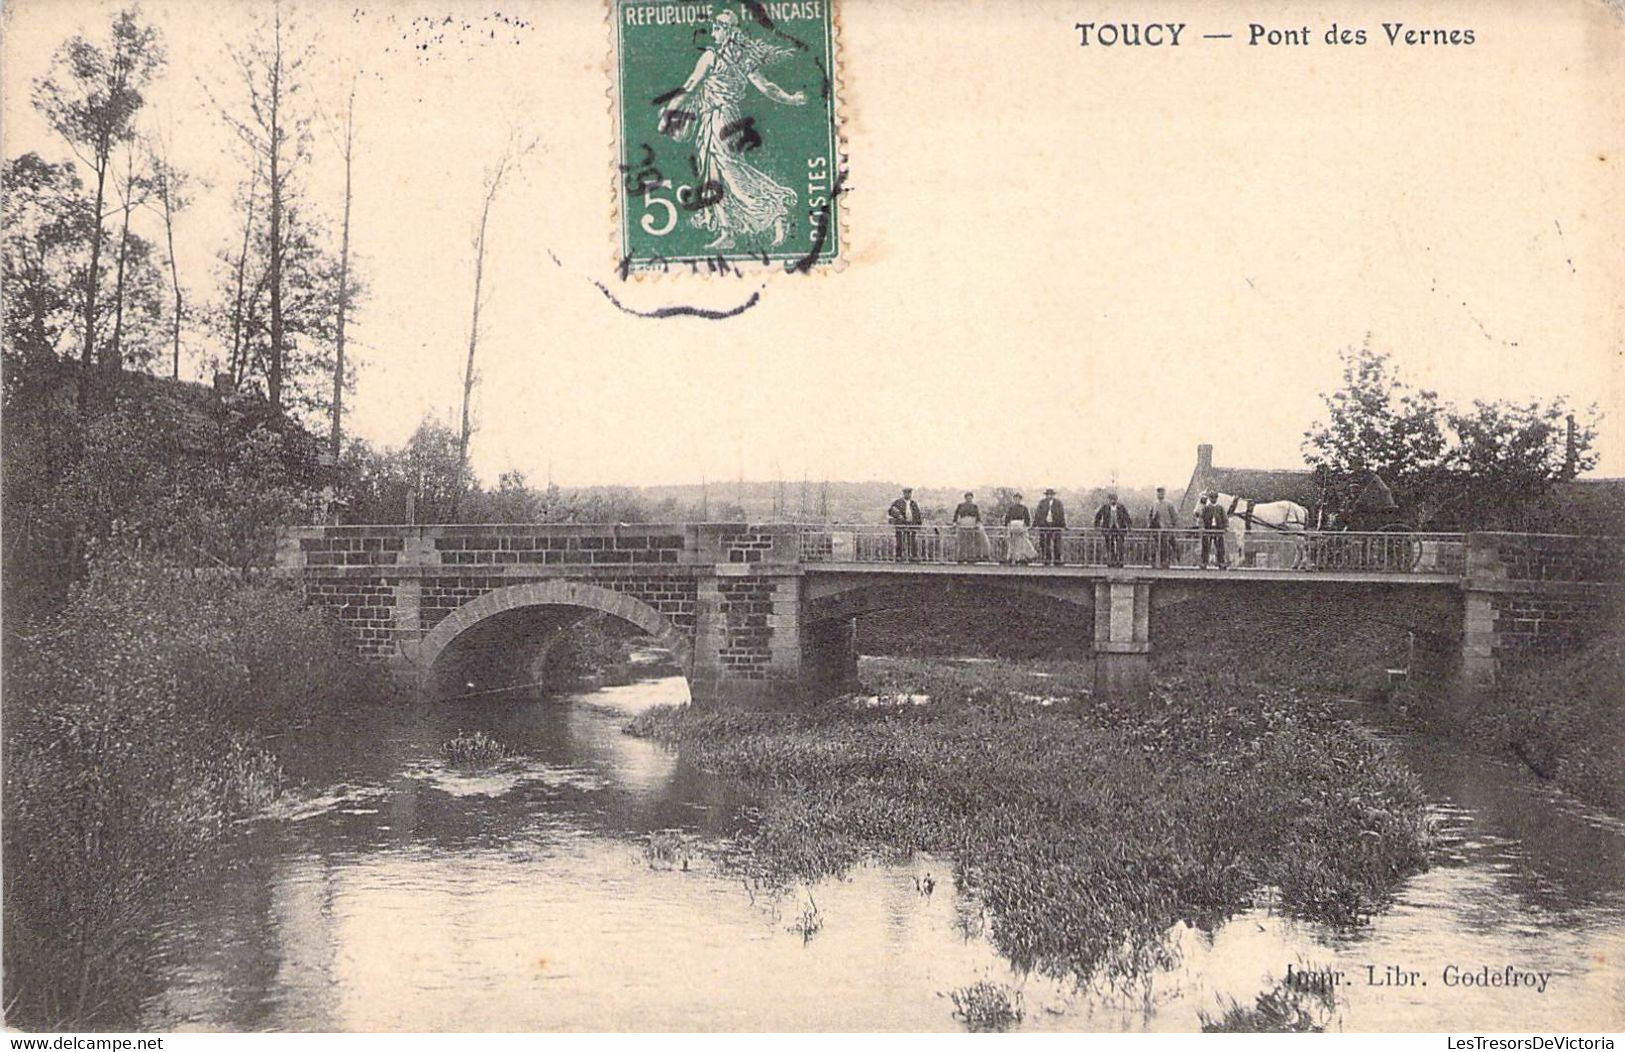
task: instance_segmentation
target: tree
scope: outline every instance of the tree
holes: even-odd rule
[[[134,143],[125,146],[125,174],[118,187],[122,217],[119,236],[113,298],[114,310],[114,327],[107,349],[101,356],[103,366],[115,372],[121,370],[125,359],[124,328],[128,268],[132,235],[130,229],[131,214],[147,200],[151,179],[137,167]]]
[[[140,24],[133,9],[123,10],[115,19],[106,48],[75,35],[59,49],[47,74],[35,82],[33,102],[93,176],[94,191],[89,204],[92,223],[87,271],[82,283],[81,404],[97,347],[98,306],[107,186],[116,148],[134,137],[134,117],[145,101],[142,92],[163,61],[163,49],[156,30]]]
[[[84,270],[83,255],[91,240],[91,211],[80,178],[71,163],[52,164],[31,151],[6,163],[4,170],[5,193],[0,201],[0,216],[3,220],[4,340],[7,356],[30,360],[54,357],[74,323],[78,286]]]
[[[173,294],[171,337],[172,347],[172,379],[179,379],[182,329],[185,317],[183,292],[179,277],[174,235],[175,215],[191,205],[188,189],[189,178],[168,162],[168,144],[160,135],[154,134],[149,140],[149,159],[150,183],[156,210],[163,222],[168,266]]]
[[[471,398],[477,375],[475,365],[483,301],[483,278],[489,219],[492,207],[505,179],[534,146],[534,141],[521,144],[511,138],[509,144],[495,164],[486,170],[479,219],[474,240],[475,258],[472,313],[462,394],[461,425],[458,449],[464,464],[468,464],[468,452],[472,429]]]
[[[1435,392],[1413,389],[1392,369],[1389,356],[1366,347],[1342,351],[1344,385],[1323,397],[1329,417],[1305,432],[1305,462],[1326,474],[1329,504],[1345,508],[1372,473],[1382,476],[1416,524],[1441,529],[1530,528],[1545,514],[1540,505],[1557,484],[1595,466],[1596,406],[1574,411],[1564,398],[1518,402],[1474,401],[1470,409],[1458,409],[1439,400]]]
[[[1596,436],[1596,407],[1583,409],[1578,418],[1561,396],[1546,404],[1532,400],[1524,403],[1474,401],[1471,409],[1448,412],[1449,428],[1457,438],[1448,461],[1452,483],[1441,502],[1438,517],[1456,525],[1539,529],[1540,505],[1557,484],[1595,466],[1598,458],[1591,448]]]
[[[343,399],[347,379],[345,351],[346,322],[351,307],[350,230],[352,195],[352,168],[354,141],[355,82],[352,78],[339,147],[344,164],[345,182],[336,323],[330,432],[329,439],[331,455],[337,460],[342,449]]]
[[[289,355],[286,307],[288,247],[293,234],[290,212],[297,198],[297,179],[309,154],[309,117],[297,108],[301,72],[312,48],[293,45],[280,2],[275,2],[268,23],[257,26],[245,45],[231,52],[247,99],[242,110],[222,109],[224,119],[248,149],[258,180],[265,188],[263,243],[268,328],[264,370],[269,401],[279,412],[284,406],[284,387]]]
[[[1402,506],[1412,506],[1436,480],[1448,452],[1442,408],[1434,391],[1414,389],[1392,372],[1389,355],[1373,350],[1368,344],[1340,352],[1343,385],[1323,398],[1329,419],[1314,424],[1304,437],[1305,462],[1324,473],[1329,503],[1346,508],[1373,472],[1384,477]]]

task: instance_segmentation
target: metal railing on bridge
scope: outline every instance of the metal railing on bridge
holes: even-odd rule
[[[1400,532],[1247,531],[1240,540],[1227,531],[1223,536],[1228,567],[1263,570],[1464,575],[1467,543],[1463,534]],[[799,526],[799,551],[802,562],[836,564],[922,563],[943,565],[1011,562],[1011,530],[995,526],[970,528],[944,524],[905,527],[877,524],[840,525],[808,524]],[[1090,528],[1034,529],[1026,532],[1037,553],[1029,564],[1095,567],[1196,568],[1202,565],[1203,533],[1196,529],[1108,531]],[[1208,566],[1217,565],[1217,545],[1209,534]]]

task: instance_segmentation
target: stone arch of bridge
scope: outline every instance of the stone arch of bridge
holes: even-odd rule
[[[440,657],[456,639],[483,623],[512,611],[538,607],[571,608],[585,612],[601,612],[624,620],[648,634],[656,644],[670,650],[685,673],[693,672],[692,643],[687,636],[654,608],[630,595],[582,582],[551,580],[510,586],[494,590],[464,604],[438,623],[424,638],[418,653],[418,667],[424,673],[431,671]]]

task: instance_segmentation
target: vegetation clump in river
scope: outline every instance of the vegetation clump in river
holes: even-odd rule
[[[1293,984],[1282,980],[1256,996],[1253,1006],[1244,1006],[1231,998],[1223,1012],[1216,1016],[1202,1010],[1198,1013],[1203,1033],[1316,1033],[1325,1031],[1336,1010],[1336,998],[1330,987],[1318,985],[1309,986]]]
[[[1427,830],[1419,784],[1378,744],[1335,716],[1328,706],[1285,690],[1262,691],[1236,678],[1190,676],[1162,681],[1145,705],[1096,704],[1084,692],[1083,665],[1052,664],[1044,677],[1026,676],[1008,666],[957,667],[890,659],[869,672],[873,702],[856,699],[769,711],[656,708],[634,720],[628,731],[676,744],[700,766],[763,791],[760,819],[748,835],[753,855],[782,879],[818,879],[870,858],[930,852],[953,857],[958,882],[987,905],[994,944],[1015,962],[1059,974],[1144,974],[1170,958],[1165,933],[1179,920],[1209,925],[1276,889],[1281,907],[1297,915],[1352,925],[1384,905],[1401,877],[1425,867]],[[928,704],[905,703],[924,693]]]
[[[510,752],[505,745],[481,731],[461,732],[441,745],[441,752],[448,762],[455,766],[466,768],[477,768],[489,766],[507,758]]]
[[[983,980],[951,992],[950,998],[955,1007],[954,1015],[972,1032],[1001,1032],[1021,1021],[1024,1015],[1021,993],[1003,984]]]

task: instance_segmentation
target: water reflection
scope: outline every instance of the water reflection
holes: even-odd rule
[[[1177,964],[1116,989],[1016,976],[988,942],[977,904],[956,894],[947,860],[921,857],[906,865],[862,867],[843,879],[767,897],[701,857],[687,869],[651,865],[642,848],[661,829],[717,843],[740,827],[745,800],[661,747],[622,734],[622,723],[642,707],[684,697],[679,679],[654,679],[565,699],[506,697],[448,705],[383,728],[358,723],[315,735],[297,752],[308,791],[238,837],[226,878],[203,890],[165,935],[171,958],[165,989],[146,1006],[148,1027],[321,1030],[588,1030],[615,1029],[956,1030],[947,993],[985,977],[1022,988],[1026,1030],[1190,1030],[1233,999],[1245,1005],[1293,966],[1331,967],[1349,976],[1333,1023],[1351,1029],[1608,1029],[1620,1026],[1625,945],[1621,828],[1548,793],[1517,770],[1460,754],[1389,720],[1381,732],[1425,780],[1442,829],[1436,867],[1406,883],[1393,909],[1354,933],[1288,920],[1264,904],[1208,931],[1182,926],[1169,934]],[[447,768],[437,750],[457,730],[483,730],[515,748],[516,758],[477,776]],[[1553,972],[1547,992],[1443,987],[1439,980],[1446,964]],[[1365,986],[1366,967],[1392,964],[1421,973],[1427,987]],[[814,904],[824,924],[809,940],[794,930],[797,916]]]

